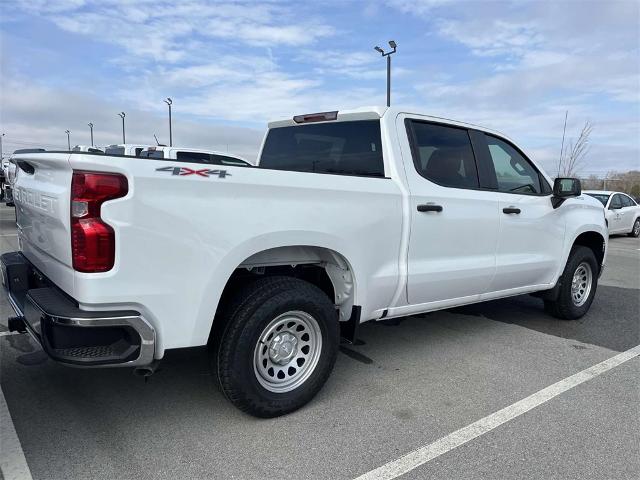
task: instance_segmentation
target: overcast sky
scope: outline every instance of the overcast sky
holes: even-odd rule
[[[71,129],[72,144],[89,144],[89,121],[94,122],[95,144],[118,143],[121,139],[119,111],[126,111],[127,141],[153,143],[153,133],[168,144],[165,96],[174,99],[174,144],[215,148],[254,158],[268,120],[303,113],[385,103],[385,63],[372,48],[394,38],[399,48],[394,58],[393,103],[420,112],[476,123],[505,132],[552,173],[560,148],[565,110],[569,110],[568,137],[576,137],[585,120],[593,122],[592,147],[581,174],[640,168],[640,1],[464,2],[437,0],[246,2],[115,0],[5,0],[0,11],[1,73],[0,128],[5,134],[5,151],[40,144],[50,147],[66,147],[65,129]]]

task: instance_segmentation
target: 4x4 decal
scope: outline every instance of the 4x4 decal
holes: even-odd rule
[[[165,172],[171,172],[172,175],[177,176],[181,176],[196,175],[208,178],[208,177],[217,175],[219,179],[220,178],[224,178],[232,175],[225,170],[211,169],[205,168],[196,170],[186,167],[171,166],[167,167],[157,168],[156,171]]]

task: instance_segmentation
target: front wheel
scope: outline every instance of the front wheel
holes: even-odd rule
[[[636,237],[636,238],[640,236],[640,218],[639,218],[637,219],[636,219],[633,225],[631,232],[627,234],[631,237]]]
[[[338,352],[339,332],[337,315],[334,307],[327,295],[314,285],[299,279],[290,277],[266,277],[254,282],[237,297],[228,313],[227,324],[220,339],[216,365],[221,388],[228,399],[241,410],[258,417],[274,417],[294,411],[309,402],[322,387],[332,370]]]
[[[580,318],[588,312],[596,292],[599,269],[596,257],[591,249],[583,246],[577,246],[572,249],[564,270],[559,280],[560,285],[557,300],[545,300],[545,309],[554,316],[561,319],[572,320]]]

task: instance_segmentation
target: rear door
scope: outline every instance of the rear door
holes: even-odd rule
[[[466,128],[440,124],[414,119],[407,119],[398,123],[398,128],[406,128],[409,140],[410,151],[403,152],[404,164],[410,191],[410,213],[411,229],[408,256],[408,304],[422,304],[475,296],[484,293],[492,281],[495,270],[495,256],[498,228],[498,206],[495,192],[482,190],[469,132]]]
[[[481,151],[483,160],[488,161],[496,183],[495,195],[498,201],[499,231],[496,258],[496,274],[490,287],[490,291],[495,292],[551,283],[558,269],[558,263],[562,255],[565,230],[565,223],[559,211],[553,208],[551,201],[551,187],[544,177],[519,149],[505,139],[484,133],[478,140],[477,149]]]
[[[621,200],[623,206],[621,210],[621,218],[622,216],[621,229],[626,233],[631,232],[635,218],[636,212],[636,206],[635,202],[629,197],[627,195],[621,194]]]

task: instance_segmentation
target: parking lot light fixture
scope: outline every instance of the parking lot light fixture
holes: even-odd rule
[[[94,127],[93,123],[89,122],[88,125],[90,128],[90,132],[91,144],[92,148],[94,146],[93,133],[93,127]]]
[[[386,57],[387,63],[387,106],[390,107],[391,87],[391,55],[396,53],[397,48],[397,43],[393,40],[389,40],[389,45],[392,49],[391,51],[385,52],[381,47],[377,46],[374,47],[375,50],[380,53],[382,57]]]
[[[124,111],[117,114],[122,120],[122,140],[123,144],[126,144],[125,133],[125,117],[126,115]]]
[[[172,99],[168,97],[164,102],[168,105],[169,113],[169,127],[170,145],[168,146],[172,146]]]
[[[66,135],[67,133],[68,145],[68,150],[71,151],[70,142],[70,132],[71,134],[70,130],[66,129],[68,130],[65,130]]]

